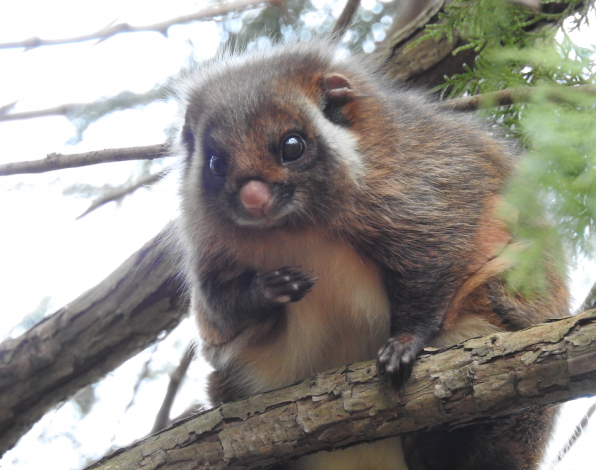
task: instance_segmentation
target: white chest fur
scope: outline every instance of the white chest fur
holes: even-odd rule
[[[312,290],[301,300],[287,305],[285,317],[275,327],[265,324],[253,326],[230,342],[217,347],[217,353],[211,356],[217,369],[224,369],[231,364],[240,369],[239,383],[250,395],[290,385],[320,372],[349,363],[375,358],[378,350],[389,336],[390,310],[380,271],[374,263],[343,242],[329,241],[313,231],[294,236],[279,235],[245,248],[243,255],[245,262],[263,272],[287,266],[297,266],[319,278]]]

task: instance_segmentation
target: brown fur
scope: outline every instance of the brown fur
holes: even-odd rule
[[[214,404],[293,384],[325,369],[378,356],[379,368],[398,389],[408,378],[416,354],[426,345],[444,346],[474,336],[515,329],[568,313],[565,281],[551,274],[551,294],[530,301],[506,290],[500,276],[510,267],[497,255],[512,241],[504,226],[493,213],[504,185],[516,162],[507,144],[493,137],[470,118],[444,112],[415,92],[396,89],[363,58],[336,59],[330,45],[307,43],[220,61],[191,76],[183,88],[186,111],[181,147],[186,154],[181,187],[182,205],[179,232],[193,311],[200,327],[204,353],[216,370],[211,377],[210,394]],[[406,438],[403,454],[411,469],[436,470],[451,457],[457,468],[475,468],[487,459],[505,468],[511,461],[523,468],[535,468],[552,420],[551,413],[541,410],[524,414],[525,437],[513,440],[498,435],[518,423],[520,416],[452,434],[437,431]],[[404,467],[401,451],[389,451],[391,440],[337,453],[315,454],[297,462],[295,469],[379,470]],[[249,211],[240,195],[248,181],[257,188],[256,201],[263,200],[262,208]],[[296,136],[301,143],[299,158],[291,159],[284,151],[288,136]],[[467,433],[484,438],[467,439]]]

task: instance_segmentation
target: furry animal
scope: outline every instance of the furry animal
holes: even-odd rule
[[[406,383],[416,357],[423,347],[449,345],[473,336],[520,329],[568,313],[566,282],[554,274],[549,277],[551,294],[529,301],[506,290],[500,276],[509,267],[497,254],[512,240],[503,223],[493,214],[506,180],[514,171],[515,157],[509,146],[467,116],[447,112],[417,92],[397,88],[364,57],[341,58],[329,43],[314,42],[278,46],[264,52],[230,56],[190,73],[181,88],[185,114],[179,145],[184,157],[181,187],[182,204],[178,230],[193,313],[199,325],[204,355],[214,367],[209,386],[210,398],[217,404],[290,385],[325,370],[348,363],[377,358],[379,370],[397,390]],[[407,468],[411,470],[468,469],[535,469],[550,431],[554,410],[543,408],[509,418],[452,432],[427,432],[334,451],[320,452],[287,464],[292,469],[373,470]]]

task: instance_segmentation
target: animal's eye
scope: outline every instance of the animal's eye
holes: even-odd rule
[[[282,163],[286,163],[295,161],[299,159],[304,155],[306,148],[306,144],[303,138],[297,135],[290,135],[284,139],[281,148]]]
[[[209,162],[209,167],[212,174],[218,177],[225,177],[226,163],[224,159],[216,155],[211,155]]]

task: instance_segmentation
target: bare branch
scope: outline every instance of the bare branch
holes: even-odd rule
[[[527,103],[538,97],[545,98],[555,102],[569,102],[571,93],[596,94],[596,85],[581,85],[569,87],[557,86],[547,87],[528,87],[502,90],[494,92],[479,95],[469,96],[448,100],[442,103],[444,107],[458,111],[473,111],[478,109],[510,105],[516,103]]]
[[[98,380],[110,371],[154,342],[161,332],[172,330],[184,317],[186,309],[180,297],[181,284],[175,274],[173,264],[160,234],[134,254],[101,283],[42,321],[18,338],[6,340],[0,344],[0,440],[0,454],[11,448],[22,435],[51,408],[75,393],[81,388]]]
[[[50,108],[39,110],[30,111],[15,113],[7,113],[0,115],[0,122],[20,120],[54,116],[67,116],[70,114],[78,112],[91,103],[72,103],[70,104],[65,104]]]
[[[348,0],[333,29],[330,35],[338,41],[344,34],[351,23],[355,14],[358,9],[360,5],[360,0]]]
[[[280,0],[239,0],[234,2],[219,4],[189,15],[185,15],[172,19],[150,25],[142,26],[132,26],[127,23],[121,23],[114,25],[109,25],[96,32],[89,34],[71,38],[44,40],[38,37],[34,37],[23,41],[0,43],[0,49],[22,48],[29,50],[42,46],[59,45],[94,40],[101,42],[121,33],[150,32],[157,32],[167,37],[169,27],[176,25],[184,24],[196,21],[206,20],[214,17],[221,16],[237,11],[241,11],[246,9],[251,6],[256,7],[260,5],[272,4],[274,5],[280,2]]]
[[[181,414],[174,418],[170,420],[169,425],[176,422],[190,417],[196,415],[201,412],[205,411],[205,406],[197,401],[190,404]]]
[[[550,468],[554,468],[565,456],[570,450],[577,441],[582,434],[585,428],[588,426],[590,419],[596,410],[596,403],[593,403],[586,412],[586,413],[582,419],[577,425],[574,430],[571,436],[550,466]]]
[[[134,184],[117,190],[95,200],[86,211],[77,217],[76,220],[80,219],[102,206],[110,202],[122,199],[123,198],[134,193],[138,189],[142,187],[147,187],[159,181],[169,170],[162,170],[156,173],[146,176]]]
[[[173,81],[173,77],[169,77],[165,83],[157,85],[151,89],[143,93],[135,93],[128,90],[124,90],[116,95],[108,97],[102,97],[93,102],[85,103],[73,103],[60,105],[52,108],[22,112],[10,113],[11,109],[9,104],[4,114],[0,109],[0,122],[30,119],[54,116],[63,116],[75,124],[80,126],[79,120],[90,122],[108,114],[117,111],[143,106],[167,96],[167,92]],[[13,106],[16,102],[10,104]]]
[[[172,428],[123,449],[90,466],[87,470],[136,468],[185,469],[233,469],[265,468],[306,453],[351,445],[414,431],[458,426],[504,416],[534,407],[561,402],[596,393],[596,310],[514,333],[498,333],[447,348],[427,350],[417,361],[407,389],[397,395],[378,379],[374,362],[363,362],[320,374],[297,385],[223,405],[191,419],[176,423]]]
[[[141,385],[144,380],[150,376],[150,366],[153,361],[155,353],[157,349],[157,344],[155,344],[151,347],[151,351],[150,355],[144,363],[140,371],[133,387],[132,395],[129,401],[124,410],[124,414],[133,406]]]
[[[596,308],[596,282],[592,287],[581,306],[578,309],[576,313],[578,314],[584,312],[584,311]]]
[[[165,428],[170,424],[169,415],[180,385],[185,377],[191,362],[194,357],[194,343],[190,343],[187,347],[181,360],[177,368],[171,375],[167,391],[160,409],[157,414],[151,433],[151,435]]]
[[[9,163],[0,165],[0,176],[19,174],[39,173],[77,167],[87,166],[102,163],[136,160],[147,160],[171,156],[168,153],[169,146],[166,144],[155,144],[157,145],[112,149],[108,149],[77,154],[65,155],[56,153],[48,154],[46,158],[42,160]]]
[[[4,116],[12,111],[16,105],[17,101],[13,101],[15,102],[12,102],[2,106],[0,106],[0,119]]]

